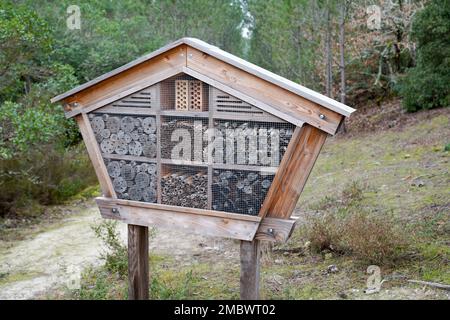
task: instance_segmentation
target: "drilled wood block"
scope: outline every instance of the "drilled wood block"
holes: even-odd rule
[[[201,81],[195,80],[189,80],[189,110],[196,111],[204,111],[203,105],[203,85]]]
[[[189,81],[187,80],[175,80],[175,109],[178,110],[188,111],[189,101]]]

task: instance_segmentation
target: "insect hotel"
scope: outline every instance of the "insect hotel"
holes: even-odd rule
[[[304,186],[327,136],[335,134],[343,120],[355,110],[349,107],[261,68],[197,39],[183,38],[56,97],[51,101],[63,103],[66,118],[74,118],[78,124],[101,187],[102,197],[95,199],[104,218],[119,220],[128,224],[129,299],[147,299],[149,279],[148,260],[148,227],[153,226],[240,240],[241,270],[241,299],[257,299],[259,295],[259,241],[287,241],[296,223],[291,216]]]

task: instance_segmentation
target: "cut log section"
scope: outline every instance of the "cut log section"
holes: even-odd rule
[[[156,164],[144,163],[134,162],[136,161],[115,160],[105,159],[106,167],[109,175],[113,181],[113,185],[119,199],[149,202],[151,203],[155,203],[157,198],[157,169]]]
[[[156,150],[156,130],[157,130],[155,117],[124,116],[104,114],[100,115],[93,114],[89,117],[97,141],[103,154],[110,155],[115,154],[123,156],[134,156],[138,157],[143,156],[149,158],[156,158],[157,153]]]

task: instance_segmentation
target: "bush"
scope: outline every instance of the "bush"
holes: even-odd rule
[[[380,264],[389,264],[400,258],[407,245],[406,237],[400,228],[395,227],[399,224],[390,215],[371,212],[362,206],[364,195],[362,186],[356,183],[352,183],[344,189],[340,199],[326,198],[314,209],[323,210],[307,215],[301,230],[302,234],[311,244],[311,248],[317,252],[328,250],[340,254],[349,254],[364,262]]]
[[[105,220],[100,224],[92,227],[93,231],[94,231],[96,236],[102,241],[105,248],[104,252],[101,254],[101,258],[105,261],[104,267],[108,272],[117,274],[121,277],[126,277],[128,270],[128,261],[127,248],[120,239],[120,235],[117,229],[117,222],[112,220]]]
[[[41,205],[62,203],[73,196],[90,186],[96,185],[97,181],[91,164],[82,145],[62,150],[50,145],[44,145],[40,148],[8,159],[0,159],[0,212],[4,215],[36,215],[36,212],[30,212],[30,204]]]
[[[447,107],[450,103],[450,18],[450,1],[443,1],[433,0],[428,4],[424,10],[418,13],[413,23],[411,38],[417,42],[417,65],[408,71],[407,75],[400,82],[398,87],[400,95],[404,98],[403,104],[407,111],[413,112],[422,109],[428,109],[440,107]]]

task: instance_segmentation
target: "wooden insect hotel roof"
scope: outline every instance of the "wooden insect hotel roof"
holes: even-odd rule
[[[327,136],[335,134],[344,118],[349,116],[354,109],[257,66],[198,39],[183,38],[123,66],[53,98],[51,102],[62,102],[67,117],[76,119],[101,186],[103,195],[97,199],[102,216],[135,225],[175,227],[186,231],[250,241],[254,239],[285,241],[292,231],[295,221],[291,216],[308,177]]]

